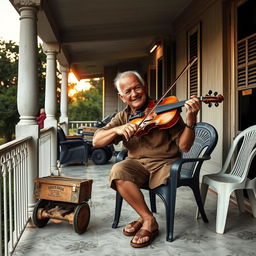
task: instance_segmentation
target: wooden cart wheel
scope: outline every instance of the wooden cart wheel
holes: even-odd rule
[[[85,232],[88,226],[90,218],[90,209],[88,204],[87,203],[83,203],[83,204],[78,205],[75,210],[73,223],[73,227],[76,233],[81,234]]]
[[[40,219],[39,220],[37,215],[39,208],[44,208],[44,206],[49,202],[46,200],[39,199],[33,211],[32,220],[34,224],[35,225],[40,228],[44,227],[48,222],[49,220],[49,218]]]

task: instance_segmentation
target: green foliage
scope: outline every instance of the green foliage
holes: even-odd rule
[[[95,86],[91,86],[90,90],[86,91],[83,91],[79,92],[72,97],[73,102],[70,102],[68,106],[69,120],[76,121],[94,121],[101,120],[102,118],[102,79],[100,83],[99,81]]]
[[[11,41],[7,42],[0,40],[0,136],[4,137],[6,142],[12,140],[15,130],[15,126],[19,119],[19,115],[17,109],[17,93],[18,71],[18,59],[19,47],[16,43]],[[42,50],[42,46],[39,44],[38,53],[38,73],[39,97],[40,107],[44,107],[44,99],[45,79],[46,61],[46,57]]]
[[[14,133],[15,127],[16,122],[17,124],[18,119],[18,115],[16,101],[17,89],[18,67],[18,46],[14,42],[10,41],[8,42],[0,41],[0,117],[0,136],[4,137],[6,141],[11,141]]]
[[[41,43],[38,47],[38,76],[39,94],[39,109],[42,108],[44,108],[45,96],[45,88],[46,70],[46,56],[43,50]]]

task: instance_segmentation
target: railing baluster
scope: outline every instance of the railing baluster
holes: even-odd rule
[[[13,190],[14,198],[13,196],[14,202],[13,204],[14,208],[14,227],[17,227],[17,213],[18,215],[17,208],[17,184],[16,180],[17,172],[17,155],[15,154],[13,158]],[[18,229],[14,228],[14,243],[15,245],[18,240],[18,235],[17,230]]]
[[[11,255],[28,221],[29,216],[28,213],[28,185],[27,174],[28,170],[27,153],[28,142],[32,137],[28,137],[23,139],[10,142],[0,146],[0,213],[4,215],[0,219],[0,241],[1,243],[0,256],[4,255],[6,256]]]
[[[69,121],[69,126],[68,128],[73,130],[75,127],[76,129],[83,126],[90,127],[95,127],[97,123],[97,121]]]
[[[3,198],[4,202],[3,206],[4,210],[4,241],[5,255],[8,255],[8,235],[7,230],[8,228],[7,223],[8,225],[7,210],[7,194],[6,189],[7,191],[6,184],[6,162],[3,167]]]
[[[12,250],[14,246],[13,241],[13,207],[12,190],[12,162],[10,158],[8,161],[7,169],[7,173],[9,177],[9,185],[8,183],[9,189],[9,223],[9,251],[13,251]]]

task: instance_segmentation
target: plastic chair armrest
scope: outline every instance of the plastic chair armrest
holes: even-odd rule
[[[123,149],[123,150],[119,152],[116,158],[116,163],[121,161],[125,159],[126,158],[128,154],[128,150],[127,149]]]
[[[171,179],[173,175],[178,175],[178,177],[179,177],[182,166],[184,163],[193,162],[202,162],[206,160],[208,160],[212,157],[208,156],[203,156],[205,157],[195,158],[185,158],[177,160],[172,163],[172,167],[170,169],[170,174],[169,178]]]

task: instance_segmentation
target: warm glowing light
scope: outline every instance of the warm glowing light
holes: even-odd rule
[[[78,83],[78,81],[74,74],[71,72],[70,71],[68,78],[68,83]]]
[[[91,85],[88,81],[82,80],[81,80],[73,87],[78,91],[83,91],[90,90]]]
[[[73,73],[71,71],[69,74],[68,80],[69,84],[71,84],[70,88],[68,92],[68,96],[71,97],[75,95],[75,94],[79,92],[84,91],[90,90],[91,86],[90,82],[90,79],[83,79],[79,81],[77,79]]]
[[[154,44],[152,48],[150,49],[150,53],[152,53],[158,46],[158,44]]]
[[[78,92],[74,89],[70,89],[68,93],[68,96],[72,97],[73,95],[77,93]]]

